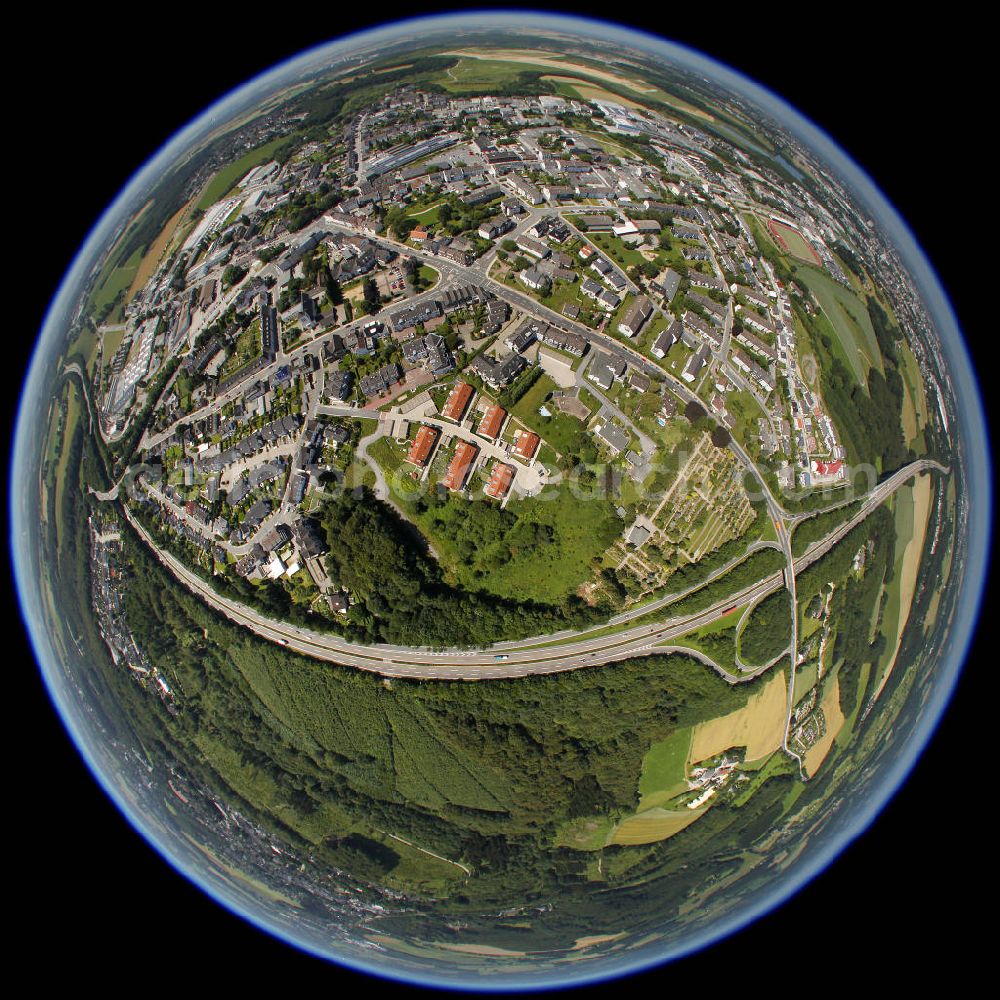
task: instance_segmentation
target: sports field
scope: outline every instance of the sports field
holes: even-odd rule
[[[754,760],[767,756],[781,746],[786,718],[787,679],[783,670],[773,675],[761,691],[751,697],[743,708],[713,720],[698,725],[694,728],[689,759],[692,764],[717,756],[732,747],[746,747],[745,760]]]
[[[799,231],[773,218],[767,221],[768,229],[782,250],[807,263],[814,263],[818,266],[822,266],[822,262],[815,250]]]

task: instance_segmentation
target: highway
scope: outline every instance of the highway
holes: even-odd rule
[[[670,640],[721,618],[732,606],[757,601],[785,585],[785,573],[776,573],[720,600],[710,607],[695,614],[642,624],[606,634],[592,634],[607,628],[607,624],[575,633],[562,633],[563,641],[547,635],[472,650],[450,649],[439,650],[384,644],[364,645],[269,618],[255,610],[223,596],[171,554],[160,550],[147,532],[126,507],[126,517],[176,579],[220,613],[263,638],[306,655],[390,677],[435,680],[473,680],[507,678],[566,671],[660,651]],[[948,471],[932,460],[920,460],[900,470],[866,496],[858,512],[849,520],[812,546],[793,563],[795,574],[818,559],[907,480],[926,471]],[[675,594],[627,613],[634,617],[645,616],[679,599]],[[754,671],[735,676],[712,664],[731,684],[752,678]],[[614,624],[630,620],[627,616],[618,616]]]

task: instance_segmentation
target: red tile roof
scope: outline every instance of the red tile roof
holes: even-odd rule
[[[539,435],[529,431],[521,431],[517,437],[514,444],[514,453],[520,457],[530,460],[534,455],[538,447],[540,440]]]
[[[495,438],[499,432],[506,414],[506,410],[497,404],[491,404],[486,410],[484,415],[479,424],[478,433],[483,436],[491,439]]]
[[[423,467],[426,463],[429,456],[437,440],[439,432],[436,428],[423,424],[419,429],[415,438],[410,447],[407,457],[407,462]]]
[[[443,485],[450,490],[460,490],[464,484],[468,472],[479,450],[476,446],[468,442],[460,441],[457,446],[453,457],[442,481]]]
[[[497,499],[503,499],[509,490],[514,478],[515,470],[513,466],[499,462],[495,462],[489,480],[484,490],[486,494]]]
[[[467,406],[473,394],[472,386],[463,382],[457,382],[449,395],[442,412],[443,416],[457,422],[461,421]]]

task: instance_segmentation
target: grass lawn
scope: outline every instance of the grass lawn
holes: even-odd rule
[[[558,411],[553,403],[547,406],[553,416],[547,418],[538,412],[548,394],[558,389],[554,381],[546,374],[542,374],[532,387],[525,393],[512,409],[513,416],[523,424],[536,432],[559,453],[565,453],[569,448],[573,439],[583,428],[583,424],[576,418]]]

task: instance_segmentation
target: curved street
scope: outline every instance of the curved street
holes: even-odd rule
[[[170,553],[160,550],[149,534],[125,506],[125,516],[173,575],[214,609],[263,638],[313,657],[397,678],[456,680],[509,678],[571,670],[664,650],[663,643],[724,617],[732,607],[760,599],[787,584],[788,572],[776,573],[724,598],[701,612],[606,633],[606,628],[660,611],[680,598],[674,593],[615,617],[611,622],[583,630],[536,637],[469,650],[453,649],[436,650],[386,644],[364,645],[273,619],[222,595]],[[898,471],[866,496],[856,514],[792,561],[793,575],[821,557],[907,480],[928,470],[948,471],[933,460],[920,460]],[[712,664],[730,683],[745,680],[769,669],[765,666],[735,677]],[[786,554],[790,557],[790,544],[786,541]]]

